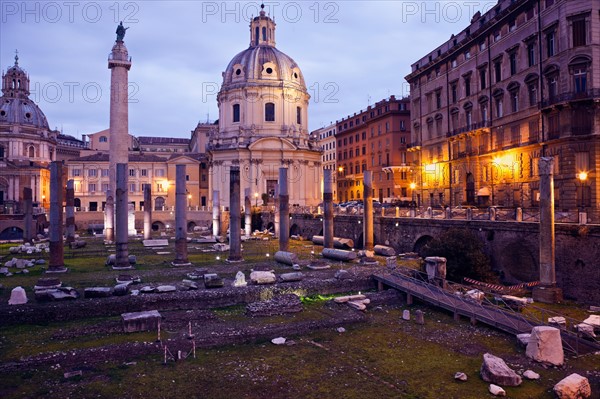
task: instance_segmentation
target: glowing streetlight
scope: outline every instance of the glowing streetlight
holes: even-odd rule
[[[586,181],[588,177],[588,173],[585,171],[581,171],[577,174],[577,178],[580,182],[580,188],[581,192],[580,199],[580,208],[581,212],[583,212],[585,204],[585,198],[584,200],[585,193],[584,186]]]
[[[256,192],[254,193],[255,201],[255,205],[257,208],[258,204],[258,196],[259,196],[258,192]]]
[[[416,183],[412,182],[411,182],[409,186],[411,190],[411,194],[412,200],[411,207],[416,205],[415,202],[415,193]]]

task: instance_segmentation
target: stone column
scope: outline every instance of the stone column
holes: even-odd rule
[[[275,185],[274,194],[274,236],[279,238],[280,226],[279,203],[279,185],[277,184]]]
[[[364,187],[363,194],[364,201],[363,224],[364,250],[373,250],[374,244],[374,232],[373,209],[373,200],[372,196],[373,190],[372,175],[372,171],[365,171],[363,174]]]
[[[220,196],[218,190],[213,190],[212,201],[212,212],[213,232],[213,236],[216,237],[220,235]]]
[[[128,252],[128,190],[127,182],[128,176],[128,163],[120,163],[116,165],[116,172],[117,183],[115,211],[116,216],[115,220],[116,252],[116,262],[112,269],[126,269],[131,268],[129,263]]]
[[[556,287],[555,258],[555,236],[554,213],[554,196],[553,169],[554,159],[551,157],[540,157],[539,162],[540,215],[539,230],[539,246],[540,286],[535,288],[533,291],[534,300],[546,303],[551,303],[560,302],[562,298],[561,290]]]
[[[49,246],[50,252],[49,267],[46,273],[62,273],[67,271],[64,265],[63,230],[63,221],[62,214],[63,198],[62,175],[62,163],[55,161],[50,163],[50,195],[49,234]]]
[[[334,232],[334,226],[333,222],[334,218],[333,211],[333,178],[331,169],[324,169],[324,190],[323,195],[324,213],[323,222],[324,248],[333,248]]]
[[[152,223],[152,204],[151,185],[147,184],[144,188],[144,239],[147,240],[151,239]]]
[[[176,257],[172,265],[182,265],[189,264],[187,246],[187,204],[186,181],[186,165],[182,164],[178,164],[176,167],[176,190],[175,213],[175,228],[176,226],[175,239]]]
[[[114,199],[112,190],[107,190],[106,195],[106,201],[104,215],[104,224],[105,242],[109,243],[113,243],[115,239],[114,236],[114,219],[115,215],[114,210]]]
[[[282,251],[288,252],[289,244],[290,218],[289,215],[289,204],[288,181],[288,168],[279,168],[279,213],[280,221],[279,244],[279,250]]]
[[[73,242],[75,239],[75,223],[74,200],[74,180],[70,178],[67,182],[66,193],[66,242],[69,243]]]
[[[23,242],[32,242],[34,234],[33,233],[34,229],[32,228],[33,218],[32,189],[28,187],[23,187],[23,207],[24,219]]]
[[[251,205],[250,192],[251,192],[250,188],[245,188],[244,191],[244,199],[245,221],[245,234],[246,236],[250,236],[252,231],[251,229],[252,217],[251,210],[252,212]]]
[[[227,261],[233,263],[243,261],[241,254],[241,220],[240,197],[240,171],[239,167],[232,167],[230,171],[230,220],[229,225],[230,237],[229,241],[230,251]]]

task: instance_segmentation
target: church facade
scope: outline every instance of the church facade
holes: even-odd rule
[[[249,189],[253,204],[265,201],[269,202],[274,196],[280,167],[288,168],[290,205],[313,206],[320,202],[322,169],[321,162],[322,151],[316,141],[310,138],[308,130],[308,107],[310,97],[300,68],[293,59],[277,49],[275,45],[275,22],[263,11],[250,22],[250,46],[232,59],[223,73],[223,82],[217,98],[219,109],[219,127],[210,133],[207,148],[210,155],[210,187],[220,192],[220,206],[229,207],[229,170],[239,166],[241,174],[241,196],[243,200],[245,190]]]

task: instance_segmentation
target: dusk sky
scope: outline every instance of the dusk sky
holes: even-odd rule
[[[107,57],[116,38],[115,31],[119,20],[129,27],[124,40],[134,63],[129,74],[130,88],[129,129],[135,136],[162,136],[187,138],[199,121],[215,120],[218,116],[216,98],[222,79],[221,74],[235,54],[249,46],[249,19],[259,13],[260,2],[162,1],[117,2],[109,1],[84,2],[74,1],[41,2],[2,1],[0,5],[0,66],[3,72],[14,63],[15,50],[18,49],[19,65],[30,74],[32,99],[41,107],[51,126],[76,137],[108,128],[110,71],[107,67]],[[409,95],[409,90],[404,78],[410,71],[411,64],[466,27],[474,13],[491,9],[497,1],[429,1],[335,1],[265,2],[265,9],[277,24],[276,35],[277,48],[292,57],[302,70],[311,96],[309,111],[309,127],[311,131],[358,111],[390,95]]]

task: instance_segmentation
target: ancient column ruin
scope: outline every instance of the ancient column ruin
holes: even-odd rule
[[[280,221],[279,244],[279,250],[282,251],[288,252],[289,244],[290,221],[289,212],[288,172],[288,168],[279,168],[279,217]]]
[[[372,171],[365,171],[363,174],[364,187],[363,194],[364,201],[363,224],[364,249],[368,250],[372,250],[374,246],[374,235],[373,198],[373,194]]]
[[[324,239],[323,244],[324,248],[333,248],[334,244],[334,226],[333,222],[334,218],[333,211],[333,174],[331,169],[324,169],[324,187],[323,200],[324,206],[323,229],[323,233]]]
[[[230,206],[229,241],[230,249],[229,256],[227,260],[229,262],[239,262],[243,261],[241,254],[241,220],[240,197],[240,171],[239,167],[232,167],[230,171]]]
[[[63,207],[62,162],[55,161],[50,163],[50,204],[49,227],[49,246],[50,252],[49,267],[46,273],[62,273],[67,271],[64,264],[63,229],[63,218],[62,211]]]
[[[74,242],[75,238],[75,212],[74,201],[75,197],[74,190],[74,180],[70,178],[67,182],[66,193],[66,205],[65,209],[66,213],[66,242],[69,243]]]
[[[128,163],[120,163],[116,165],[116,192],[115,217],[116,255],[116,262],[112,269],[128,269],[133,267],[129,264],[128,243],[128,211],[129,207],[128,200]]]
[[[147,240],[151,239],[152,223],[152,204],[151,185],[147,184],[144,188],[144,239]]]
[[[23,242],[30,242],[34,239],[33,216],[32,189],[26,186],[23,190],[23,209],[24,217]]]
[[[177,266],[189,264],[187,246],[187,203],[186,180],[186,165],[182,164],[178,164],[176,167],[176,180],[175,225],[175,241],[176,257],[172,264]]]
[[[212,201],[212,222],[213,236],[216,237],[220,235],[220,195],[218,190],[213,190]]]
[[[245,235],[250,237],[251,233],[251,227],[252,221],[250,192],[250,188],[245,188],[244,193],[244,200],[245,222]]]

